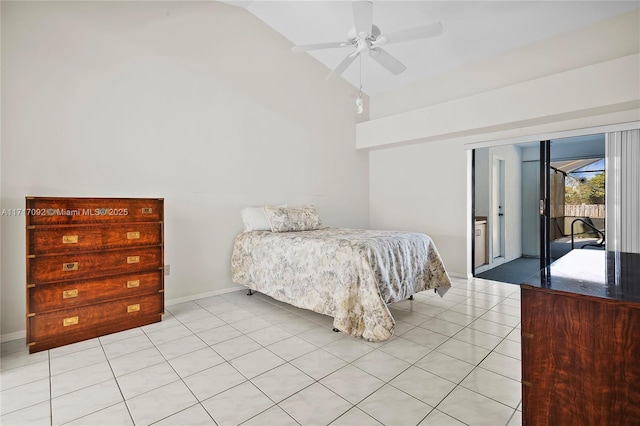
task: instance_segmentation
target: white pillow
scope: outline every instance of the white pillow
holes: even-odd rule
[[[243,222],[245,227],[244,232],[255,231],[260,230],[271,231],[271,225],[267,218],[263,207],[247,207],[242,209],[241,213]],[[288,207],[284,204],[277,207]]]

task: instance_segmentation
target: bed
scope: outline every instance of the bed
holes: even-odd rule
[[[323,227],[319,220],[299,220],[295,226],[278,226],[279,221],[271,216],[271,230],[250,228],[236,236],[233,247],[231,265],[233,282],[270,296],[277,300],[333,317],[335,328],[349,335],[376,342],[388,340],[393,334],[395,322],[386,304],[405,300],[417,292],[435,288],[442,297],[452,284],[438,252],[430,237],[422,233]],[[289,225],[293,222],[290,217],[280,221]],[[281,212],[288,207],[273,207]]]

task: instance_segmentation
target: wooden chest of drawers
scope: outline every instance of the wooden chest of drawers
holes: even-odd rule
[[[163,199],[78,198],[26,197],[27,341],[30,353],[48,349],[160,321],[164,310],[164,286]]]
[[[556,261],[545,271],[529,278],[521,286],[522,424],[526,426],[555,425],[640,425],[640,300],[640,254],[576,249]]]

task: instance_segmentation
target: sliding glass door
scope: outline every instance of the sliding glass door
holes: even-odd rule
[[[574,249],[613,250],[640,251],[640,209],[638,159],[640,155],[640,130],[615,130],[606,135],[602,133],[576,135],[473,148],[471,158],[472,211],[471,218],[471,260],[474,276],[505,282],[516,282],[513,271],[523,274],[540,271]],[[504,191],[500,185],[503,180],[507,186]],[[507,276],[500,271],[505,269],[512,276]],[[500,167],[500,159],[505,159],[504,167]],[[507,224],[503,233],[502,222]],[[513,218],[521,218],[519,224]]]

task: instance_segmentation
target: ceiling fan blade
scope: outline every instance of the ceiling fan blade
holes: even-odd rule
[[[344,42],[330,42],[328,43],[324,43],[304,45],[296,46],[292,47],[292,52],[297,53],[313,50],[325,49],[330,48],[337,48],[351,45]]]
[[[384,37],[387,39],[386,43],[398,43],[417,39],[433,37],[441,35],[443,31],[443,25],[439,22],[430,24],[385,34],[380,37]]]
[[[332,75],[336,74],[337,75],[341,75],[348,67],[360,54],[358,51],[346,56],[341,62],[325,79],[329,79]]]
[[[367,35],[371,35],[372,31],[373,21],[373,3],[369,1],[358,1],[353,3],[353,10],[356,34],[357,35],[363,33]]]
[[[399,74],[406,70],[406,66],[400,62],[395,58],[387,52],[380,48],[374,48],[369,51],[370,57],[375,60],[388,70],[395,75]]]

